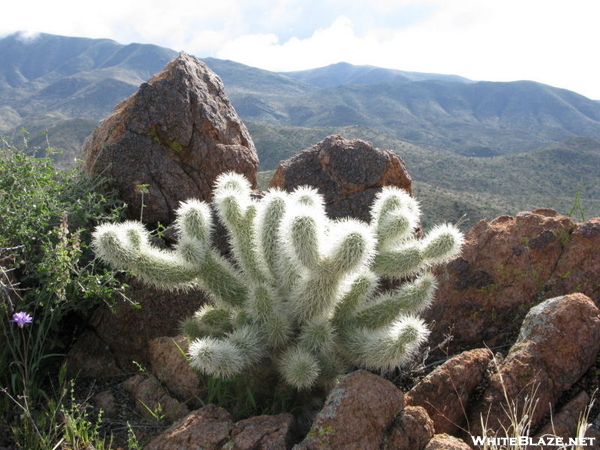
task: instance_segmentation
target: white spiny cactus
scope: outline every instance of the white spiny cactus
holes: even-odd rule
[[[153,285],[170,289],[201,288],[211,296],[213,303],[204,306],[184,323],[183,329],[191,341],[189,352],[192,364],[202,372],[221,377],[230,377],[251,372],[254,366],[269,366],[286,383],[300,390],[318,386],[329,387],[346,367],[355,365],[387,370],[403,364],[428,337],[428,329],[415,315],[430,304],[436,285],[429,268],[457,255],[462,244],[462,234],[450,224],[437,227],[421,240],[414,237],[420,214],[418,203],[404,191],[389,187],[382,189],[371,208],[371,224],[352,219],[331,220],[326,217],[323,199],[314,189],[303,187],[289,194],[279,190],[269,190],[259,202],[251,199],[249,183],[240,175],[228,172],[218,178],[214,197],[218,215],[228,231],[235,263],[224,258],[209,244],[213,226],[209,205],[193,200],[183,203],[178,211],[176,225],[180,239],[174,250],[161,250],[151,246],[148,233],[140,223],[129,222],[99,226],[93,235],[97,255],[116,268],[124,268]],[[381,275],[399,279],[412,278],[393,291],[378,292],[378,282]]]

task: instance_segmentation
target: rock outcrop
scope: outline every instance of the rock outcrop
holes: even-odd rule
[[[483,417],[487,428],[495,430],[507,429],[509,425],[508,411],[515,410],[521,415],[527,410],[532,429],[539,425],[542,418],[549,413],[559,397],[575,383],[595,362],[600,346],[600,311],[591,299],[582,294],[574,294],[546,300],[533,308],[526,315],[518,338],[506,357],[497,367],[482,398],[470,412],[471,434],[482,435],[481,418]],[[537,401],[535,409],[528,411],[527,405]]]
[[[467,409],[471,395],[483,379],[488,365],[492,358],[492,352],[488,349],[476,349],[464,352],[449,359],[429,374],[410,390],[406,396],[406,404],[422,406],[432,419],[436,433],[456,434],[467,427]]]
[[[124,293],[129,299],[131,303],[123,301],[119,303],[116,312],[103,305],[96,309],[88,321],[88,326],[73,345],[67,357],[68,366],[71,372],[82,376],[107,377],[137,372],[138,368],[133,361],[146,366],[150,366],[149,342],[155,338],[178,335],[181,321],[190,316],[206,301],[206,297],[199,291],[192,291],[184,293],[175,293],[159,291],[132,278]]]
[[[322,409],[315,419],[306,439],[296,446],[295,450],[341,449],[355,450],[379,449],[385,441],[385,432],[393,422],[394,418],[404,407],[404,395],[392,383],[369,372],[361,370],[346,376],[330,393]]]
[[[144,450],[190,450],[194,449],[213,450],[233,449],[238,450],[285,450],[288,446],[294,421],[292,414],[281,414],[274,416],[259,416],[234,423],[230,414],[225,410],[212,405],[207,405],[177,422],[154,439],[146,446]]]
[[[256,186],[258,159],[251,137],[228,100],[221,79],[195,57],[182,53],[161,71],[140,87],[139,91],[119,104],[112,115],[102,122],[84,146],[85,169],[93,175],[101,174],[112,179],[121,199],[127,203],[130,218],[139,219],[143,211],[143,220],[148,223],[170,224],[180,201],[190,198],[210,199],[214,181],[224,171],[235,171],[244,175]]]
[[[401,158],[389,150],[381,150],[373,147],[371,143],[357,139],[347,140],[338,135],[331,135],[319,143],[298,153],[290,158],[280,163],[270,182],[270,187],[277,187],[290,192],[298,186],[307,185],[315,187],[324,196],[328,215],[332,218],[351,216],[366,221],[370,220],[369,208],[375,196],[383,186],[394,185],[412,194],[412,181]]]
[[[483,347],[508,349],[516,339],[521,322],[531,307],[547,298],[578,292],[584,293],[600,305],[600,285],[597,281],[600,265],[600,219],[593,219],[586,223],[576,224],[569,218],[548,209],[539,209],[529,212],[518,213],[516,217],[502,216],[492,221],[482,220],[466,233],[461,257],[439,267],[436,273],[439,285],[433,305],[422,315],[426,322],[432,324],[430,342],[434,346],[444,341],[448,335],[453,336],[450,345],[443,350],[450,354],[454,354],[466,349]]]

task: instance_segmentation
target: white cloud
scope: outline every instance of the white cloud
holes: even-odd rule
[[[581,92],[591,97],[600,99],[600,66],[593,55],[595,43],[600,42],[600,29],[595,22],[600,15],[600,3],[575,0],[569,4],[537,0],[505,0],[501,2],[483,2],[479,0],[461,0],[455,1],[433,0],[427,3],[430,9],[422,18],[399,28],[375,26],[361,34],[357,30],[356,20],[341,14],[329,26],[317,30],[305,39],[292,38],[282,42],[275,34],[247,34],[228,41],[217,51],[217,56],[275,71],[296,70],[321,66],[341,61],[422,72],[453,73],[479,80],[508,81],[522,79],[529,79]],[[389,3],[380,0],[379,7],[390,7]]]

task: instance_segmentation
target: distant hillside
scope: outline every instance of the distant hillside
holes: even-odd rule
[[[341,86],[323,89],[297,97],[288,103],[284,113],[289,118],[279,124],[307,127],[363,125],[384,130],[393,136],[427,147],[469,155],[482,156],[529,151],[551,143],[577,136],[600,138],[600,104],[572,92],[532,82],[494,83],[490,82],[462,83],[438,81],[379,83],[361,86]]]
[[[521,211],[544,207],[556,209],[563,214],[570,213],[579,190],[586,218],[600,216],[600,140],[587,138],[572,138],[532,152],[483,158],[429,150],[387,135],[379,130],[361,126],[335,129],[348,138],[359,138],[371,141],[378,148],[392,149],[403,158],[412,177],[416,197],[422,202],[423,220],[426,227],[445,221],[456,222],[462,218],[463,228],[468,228],[483,218],[492,219],[503,214],[515,214]],[[275,160],[290,157],[295,151],[292,147],[295,142],[300,146],[309,146],[331,133],[332,129],[327,127],[319,128],[283,127],[250,124],[250,132],[263,142],[264,168],[272,170],[276,167]],[[270,174],[266,173],[260,177],[266,185]]]
[[[99,120],[110,114],[116,104],[136,91],[141,84],[163,68],[177,53],[172,50],[152,45],[132,44],[124,46],[108,39],[76,38],[42,34],[36,38],[25,40],[17,33],[0,40],[0,132],[7,132],[17,127],[30,127],[30,123],[43,121],[55,123],[61,120],[78,118]]]
[[[364,65],[357,66],[345,62],[341,62],[324,67],[307,70],[287,72],[282,73],[292,78],[306,82],[320,88],[331,87],[345,85],[361,85],[385,82],[438,80],[442,81],[463,82],[471,82],[467,78],[454,75],[432,74],[428,73],[410,72]]]
[[[416,73],[340,63],[322,68],[288,73],[274,73],[230,61],[207,58],[204,62],[222,77],[231,101],[243,120],[260,124],[302,128],[364,126],[380,130],[389,136],[432,149],[474,156],[490,156],[531,151],[567,139],[580,136],[600,139],[600,103],[569,91],[533,82],[472,82],[459,76]],[[0,40],[0,132],[11,133],[23,126],[30,128],[40,123],[54,125],[63,120],[75,119],[98,120],[109,114],[117,103],[127,97],[176,55],[174,51],[152,45],[122,45],[110,40],[65,37],[43,34],[32,40],[24,40],[17,33]],[[261,152],[261,140],[257,139],[257,147]]]

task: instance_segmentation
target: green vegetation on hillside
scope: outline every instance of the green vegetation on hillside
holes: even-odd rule
[[[261,159],[261,170],[269,171],[277,168],[276,161],[288,158],[301,149],[312,145],[333,132],[339,133],[348,138],[358,138],[370,141],[377,147],[392,150],[403,159],[413,180],[415,195],[423,203],[424,217],[429,221],[425,225],[446,220],[455,222],[466,216],[461,223],[464,230],[483,218],[492,219],[500,215],[517,213],[542,207],[555,209],[563,214],[569,214],[579,191],[586,218],[600,215],[600,141],[586,138],[574,138],[533,152],[484,158],[463,156],[448,152],[433,151],[390,137],[379,131],[367,127],[315,128],[283,127],[252,124],[249,126]],[[266,187],[270,178],[267,172],[260,177]]]
[[[55,170],[49,158],[33,158],[16,149],[2,137],[0,146],[0,446],[7,445],[4,438],[12,435],[11,448],[42,450],[53,448],[60,438],[77,448],[102,448],[96,428],[78,411],[69,407],[68,391],[70,383],[66,378],[65,371],[59,367],[61,358],[78,332],[75,326],[102,302],[113,302],[113,297],[124,288],[111,271],[97,265],[90,244],[90,233],[93,227],[106,220],[119,220],[123,206],[108,192],[103,192],[100,180],[90,178],[76,170],[65,172]],[[80,438],[84,430],[97,447],[80,447],[70,438]],[[71,426],[86,426],[75,437]]]

